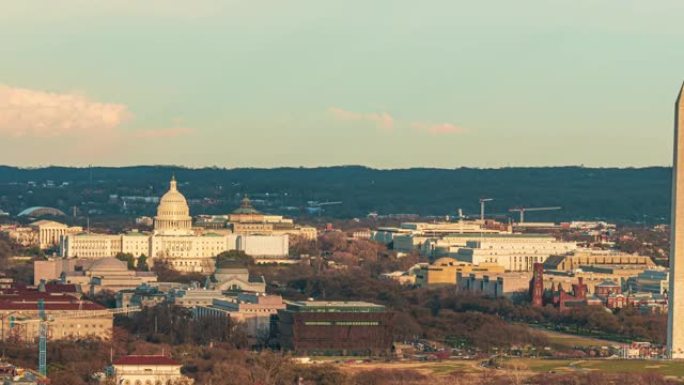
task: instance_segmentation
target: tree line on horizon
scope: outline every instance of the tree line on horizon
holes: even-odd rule
[[[527,213],[527,221],[605,220],[622,223],[640,223],[653,224],[670,222],[671,167],[628,168],[545,167],[486,169],[465,168],[449,169],[421,168],[385,170],[356,166],[310,168],[236,169],[207,168],[193,169],[171,166],[96,167],[74,168],[65,167],[23,168],[0,166],[0,208],[14,214],[29,206],[53,206],[68,212],[74,207],[96,205],[100,214],[121,214],[120,205],[112,204],[111,195],[161,196],[168,188],[168,182],[173,174],[178,180],[180,189],[190,201],[193,214],[227,213],[237,206],[245,194],[252,199],[256,208],[266,212],[296,216],[313,215],[305,209],[313,202],[343,202],[336,205],[325,206],[320,215],[336,218],[363,217],[374,211],[380,215],[399,214],[415,214],[423,216],[456,216],[460,208],[465,215],[479,216],[479,198],[494,198],[487,206],[487,212],[500,220],[517,220],[517,216],[507,210],[517,207],[561,206],[563,210]],[[131,215],[148,215],[153,213],[155,205],[129,209]],[[46,180],[54,181],[55,187],[42,187]]]

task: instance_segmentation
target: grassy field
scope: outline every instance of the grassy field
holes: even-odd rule
[[[557,332],[539,328],[532,329],[541,333],[549,340],[552,348],[564,348],[587,347],[606,346],[621,345],[621,343],[613,341],[575,335]]]
[[[646,373],[650,371],[668,376],[684,378],[684,362],[674,362],[650,360],[589,359],[570,359],[564,360],[558,359],[514,358],[507,361],[505,365],[509,369],[501,369],[496,371],[515,370],[530,373],[555,372],[575,372],[598,371],[608,373]],[[480,366],[481,361],[475,360],[445,360],[433,362],[413,362],[409,361],[395,362],[349,363],[340,365],[345,370],[351,372],[376,369],[412,369],[427,375],[447,375],[454,372],[476,372],[494,369],[487,369]]]
[[[464,360],[444,360],[446,361],[424,362],[407,361],[393,362],[350,363],[344,364],[340,367],[349,372],[353,372],[376,369],[397,370],[403,370],[410,369],[428,375],[447,375],[454,372],[475,372],[483,369],[479,368],[480,361]]]
[[[620,360],[602,359],[580,360],[558,360],[536,359],[515,359],[510,361],[517,363],[531,371],[538,372],[546,372],[553,371],[557,372],[568,371],[599,371],[609,373],[646,373],[650,371],[658,373],[667,376],[684,377],[684,362],[677,362],[650,360]]]

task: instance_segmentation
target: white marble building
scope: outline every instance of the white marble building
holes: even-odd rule
[[[135,256],[143,254],[153,260],[163,260],[176,270],[191,272],[212,272],[214,266],[213,257],[222,252],[232,250],[241,250],[254,257],[283,257],[288,255],[289,243],[287,235],[257,235],[204,232],[192,228],[192,221],[186,199],[177,189],[177,184],[175,178],[171,180],[169,190],[161,197],[155,220],[153,234],[148,234],[133,232],[115,235],[86,233],[65,235],[61,240],[61,256],[68,258],[101,258],[114,256],[118,253],[129,253]]]

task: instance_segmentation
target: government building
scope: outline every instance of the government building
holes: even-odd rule
[[[115,256],[119,253],[129,253],[135,256],[144,255],[149,257],[151,261],[162,261],[178,271],[211,273],[214,268],[214,257],[224,251],[239,250],[255,258],[280,258],[288,256],[289,246],[288,234],[260,234],[236,233],[219,230],[215,231],[193,228],[192,219],[186,199],[178,189],[176,180],[172,177],[169,190],[161,198],[154,221],[154,229],[152,233],[131,232],[117,235],[85,233],[64,235],[61,239],[61,255],[65,258],[105,258]]]

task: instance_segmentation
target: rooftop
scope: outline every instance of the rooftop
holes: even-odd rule
[[[233,214],[260,214],[260,212],[253,207],[249,198],[245,195],[246,196],[242,199],[240,207],[233,211]]]
[[[114,360],[113,364],[116,365],[171,365],[173,366],[180,365],[180,363],[168,357],[161,355],[127,355]]]
[[[50,311],[73,310],[73,311],[80,310],[88,311],[93,310],[106,310],[105,307],[95,303],[89,302],[84,302],[80,303],[76,302],[61,302],[57,303],[53,302],[45,302],[44,305],[46,311]],[[0,310],[38,310],[38,305],[37,301],[31,301],[21,302],[0,300]]]
[[[287,309],[289,310],[301,312],[383,312],[386,310],[385,306],[363,301],[293,301],[291,302],[287,302]]]

